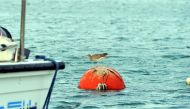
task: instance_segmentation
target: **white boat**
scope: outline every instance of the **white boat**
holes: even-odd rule
[[[21,35],[20,46],[19,61],[17,62],[12,61],[0,62],[0,109],[44,109],[48,108],[48,105],[52,90],[55,81],[56,75],[58,69],[64,69],[65,66],[63,61],[56,61],[49,59],[36,59],[32,60],[24,59],[24,37],[25,7],[26,1],[22,0],[22,6],[21,25]]]
[[[0,63],[0,109],[42,109],[43,106],[49,89],[55,72],[55,68],[53,64],[49,61],[24,61],[26,62],[10,63],[6,62],[4,63]],[[58,62],[59,64],[59,68],[64,68],[64,63],[62,62]]]

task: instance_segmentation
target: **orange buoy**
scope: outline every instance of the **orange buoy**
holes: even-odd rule
[[[125,88],[125,86],[124,82],[122,78],[118,72],[112,68],[105,67],[99,66],[92,68],[86,71],[85,74],[81,77],[78,88],[82,89],[91,90],[120,90]]]

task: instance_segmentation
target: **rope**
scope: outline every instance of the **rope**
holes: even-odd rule
[[[58,70],[59,70],[59,65],[55,60],[50,58],[46,58],[45,56],[41,56],[37,55],[36,58],[37,59],[43,59],[47,61],[50,61],[54,64],[55,68],[55,72],[51,83],[50,87],[48,91],[47,97],[46,98],[42,109],[48,109],[49,103],[53,89],[55,82]]]

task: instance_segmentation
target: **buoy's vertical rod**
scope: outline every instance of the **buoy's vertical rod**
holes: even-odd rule
[[[26,13],[25,15],[26,9],[26,0],[22,0],[22,1],[21,5],[22,3],[21,11],[21,17],[20,32],[20,44],[19,57],[19,61],[24,61],[25,57],[25,56],[24,53],[25,55],[24,50],[24,42],[25,36],[24,38],[25,32],[25,19]]]

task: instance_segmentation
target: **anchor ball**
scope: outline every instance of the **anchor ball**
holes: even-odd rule
[[[79,82],[78,88],[88,90],[121,90],[125,88],[125,85],[123,80],[121,76],[117,71],[112,68],[101,66],[96,66],[98,67],[89,68],[91,69],[87,70],[81,78]]]

